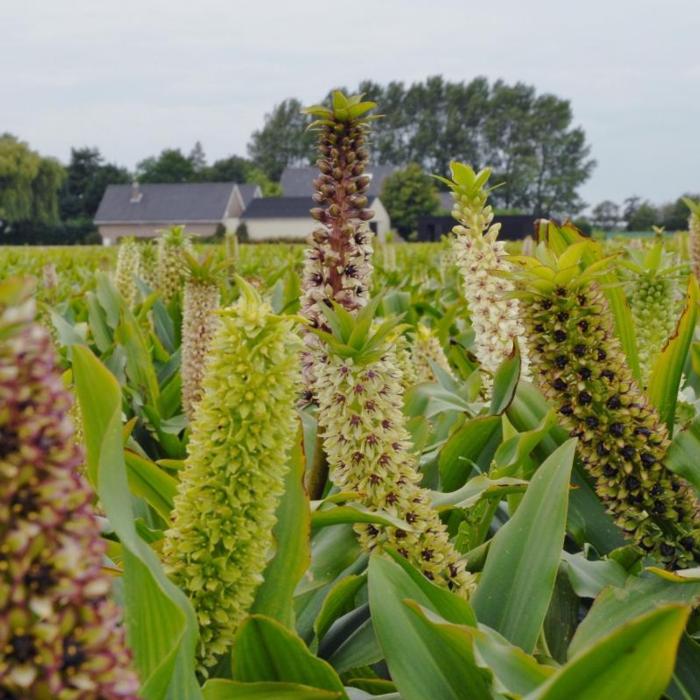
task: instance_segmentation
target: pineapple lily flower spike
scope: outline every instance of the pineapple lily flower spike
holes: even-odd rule
[[[32,286],[11,279],[0,285],[0,493],[0,698],[34,700],[53,698],[136,700],[139,696],[137,675],[130,669],[131,655],[126,645],[120,612],[110,596],[112,582],[103,569],[105,547],[92,503],[94,496],[79,469],[83,459],[69,416],[73,400],[63,384],[48,331],[34,321],[34,305],[29,299]]]
[[[591,242],[583,241],[570,246],[558,257],[542,243],[537,248],[537,258],[518,256],[510,258],[516,269],[510,275],[520,300],[531,349],[531,363],[534,380],[557,411],[561,424],[579,439],[579,452],[597,493],[623,532],[640,547],[670,568],[691,566],[700,562],[700,541],[697,517],[698,504],[690,486],[666,468],[663,461],[670,443],[666,428],[633,377],[618,339],[614,332],[607,301],[595,278],[606,271],[610,259],[599,260],[586,267],[581,261]]]
[[[507,272],[510,268],[503,242],[497,240],[500,224],[493,224],[494,213],[491,206],[487,204],[488,196],[493,189],[486,186],[492,171],[487,167],[477,173],[468,165],[452,161],[450,165],[452,179],[435,176],[451,189],[454,201],[452,215],[459,223],[453,228],[452,247],[461,276],[475,334],[475,353],[482,367],[492,375],[502,362],[512,354],[514,342],[518,342],[521,353],[523,378],[528,378],[528,352],[519,311],[519,302],[510,295],[513,285],[509,278],[494,273]],[[487,387],[491,382],[488,376]]]
[[[232,307],[218,311],[219,323],[209,350],[200,399],[194,412],[187,457],[174,501],[172,525],[165,535],[163,554],[169,575],[191,600],[200,624],[199,669],[203,675],[230,649],[237,628],[251,608],[272,546],[276,510],[288,465],[287,458],[298,427],[295,407],[299,386],[299,340],[294,317],[277,315],[250,285],[237,276],[241,296]]]
[[[315,193],[313,197],[318,206],[309,212],[320,225],[312,232],[303,272],[302,315],[310,321],[312,327],[322,327],[326,322],[321,308],[335,301],[352,312],[367,304],[372,268],[372,235],[367,223],[374,215],[367,207],[370,178],[364,171],[369,158],[367,139],[371,117],[367,113],[376,107],[375,102],[362,102],[362,95],[347,97],[337,90],[333,93],[331,107],[316,105],[304,111],[315,118],[309,128],[318,131],[319,175],[314,181]],[[313,398],[314,366],[319,362],[317,338],[307,332],[306,336],[307,350],[302,356],[307,401]]]
[[[467,598],[474,586],[474,578],[451,543],[445,526],[432,506],[430,492],[419,485],[421,478],[403,413],[403,395],[402,376],[392,349],[395,339],[404,328],[393,318],[374,324],[374,314],[381,299],[375,299],[355,316],[338,304],[324,310],[330,331],[318,329],[314,332],[326,342],[327,361],[319,367],[317,387],[319,410],[318,415],[332,480],[337,487],[355,494],[359,502],[372,511],[385,512],[405,523],[405,528],[364,523],[355,527],[362,546],[371,552],[390,546],[430,579]]]

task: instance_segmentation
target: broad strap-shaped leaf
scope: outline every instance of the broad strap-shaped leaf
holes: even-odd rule
[[[624,587],[606,587],[596,599],[592,607],[578,628],[569,649],[569,655],[576,655],[631,619],[654,610],[661,605],[670,604],[696,605],[700,599],[700,580],[661,573],[655,570],[640,577],[630,577]]]
[[[291,452],[289,469],[285,477],[285,490],[277,509],[277,522],[274,529],[276,548],[274,556],[267,566],[263,575],[263,582],[257,591],[253,612],[267,615],[290,627],[294,623],[293,596],[297,585],[303,576],[311,560],[310,541],[310,515],[309,502],[304,487],[305,462],[300,429],[298,438]]]
[[[569,483],[577,440],[571,439],[552,453],[536,472],[515,514],[497,533],[491,543],[485,567],[472,601],[478,620],[499,632],[512,643],[530,653],[534,648],[549,605],[559,564],[565,533],[569,494]]]
[[[438,462],[442,488],[446,491],[454,491],[464,485],[476,463],[484,472],[488,469],[501,437],[501,420],[499,416],[480,416],[468,420],[456,431],[451,435],[440,452]]]
[[[681,605],[668,605],[634,619],[602,638],[595,644],[583,651],[563,667],[536,691],[526,696],[526,700],[600,700],[607,698],[618,700],[658,700],[667,686],[672,675],[678,643],[688,618],[689,608]]]
[[[95,476],[100,500],[111,526],[121,542],[124,556],[124,606],[129,645],[133,651],[135,664],[142,681],[141,697],[145,700],[197,700],[202,696],[194,672],[194,651],[198,633],[196,618],[187,598],[166,576],[155,553],[139,536],[134,524],[135,517],[128,487],[121,420],[121,392],[116,380],[86,346],[75,346],[73,350],[73,370],[82,413],[87,445],[88,468]]]
[[[694,275],[690,275],[685,306],[677,324],[675,331],[664,348],[657,357],[651,370],[647,392],[650,401],[657,409],[662,420],[667,426],[672,435],[678,392],[689,348],[693,338],[698,315],[698,298],[700,294],[697,281]]]
[[[333,691],[319,689],[299,684],[271,682],[243,683],[238,681],[219,679],[212,679],[206,683],[203,689],[204,700],[333,700],[342,697],[342,693]]]
[[[502,361],[497,369],[494,376],[490,410],[491,415],[500,415],[504,413],[513,400],[521,372],[521,357],[518,344],[514,341],[512,353]]]
[[[245,682],[279,682],[303,684],[315,688],[328,690],[341,693],[340,697],[345,698],[343,685],[334,669],[325,661],[314,656],[298,636],[273,619],[262,615],[252,615],[243,622],[236,636],[232,658],[232,671],[235,680]]]
[[[425,700],[432,697],[447,700],[490,699],[488,676],[468,657],[467,646],[457,648],[446,646],[438,633],[431,629],[404,601],[408,599],[459,624],[473,625],[473,616],[467,603],[444,589],[439,589],[417,572],[413,575],[409,573],[408,566],[379,555],[373,555],[370,560],[369,575],[370,604],[373,624],[393,679],[403,700]]]

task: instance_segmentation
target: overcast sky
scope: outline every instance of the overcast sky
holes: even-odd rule
[[[66,160],[71,146],[98,146],[108,159],[127,166],[168,146],[188,150],[200,139],[210,160],[234,153],[245,155],[248,138],[272,105],[291,95],[313,103],[335,85],[356,86],[361,79],[415,81],[438,73],[451,80],[469,80],[478,75],[533,84],[539,92],[551,92],[571,100],[576,122],[584,127],[599,165],[582,192],[589,203],[636,194],[660,202],[688,191],[700,192],[700,0],[504,0],[478,3],[471,0],[288,0],[195,0],[0,0],[0,130],[15,133],[41,152]]]

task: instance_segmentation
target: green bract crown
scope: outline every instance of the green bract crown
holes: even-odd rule
[[[326,126],[333,126],[338,122],[343,123],[355,120],[366,121],[378,118],[378,115],[367,116],[367,113],[378,106],[375,102],[362,100],[363,94],[347,96],[341,91],[337,90],[332,93],[331,108],[321,105],[314,105],[304,109],[303,113],[318,118],[310,124],[308,128],[314,128]]]
[[[388,342],[409,326],[399,324],[400,318],[394,317],[388,318],[379,323],[374,322],[376,310],[381,301],[381,296],[371,301],[355,315],[348,311],[340,304],[333,302],[333,308],[324,305],[323,310],[330,332],[319,329],[311,329],[314,333],[324,340],[333,353],[344,358],[352,358],[356,364],[368,364],[381,358],[386,352]]]
[[[512,271],[502,274],[514,280],[518,288],[517,295],[536,293],[545,295],[555,292],[559,288],[576,288],[588,285],[596,276],[605,273],[608,269],[613,256],[605,257],[587,265],[583,258],[586,253],[593,250],[593,244],[584,240],[570,245],[560,256],[555,253],[543,242],[538,245],[534,256],[508,256],[514,267]]]

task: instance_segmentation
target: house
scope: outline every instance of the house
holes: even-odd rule
[[[207,237],[213,235],[222,228],[227,231],[235,231],[241,220],[241,215],[248,206],[262,196],[259,186],[251,184],[239,184],[231,182],[193,183],[109,185],[96,212],[94,221],[106,245],[113,244],[123,237],[130,236],[145,238],[157,236],[160,230],[175,225],[184,225],[188,233],[196,236]]]
[[[254,199],[243,213],[242,220],[246,227],[249,241],[279,240],[301,241],[306,239],[313,230],[319,226],[318,222],[311,217],[309,211],[318,205],[308,196],[270,197]],[[369,221],[370,228],[381,241],[390,229],[389,216],[380,199],[371,197],[369,206],[374,212],[374,218]]]
[[[319,224],[309,216],[309,210],[317,206],[311,198],[314,188],[313,181],[318,175],[318,168],[311,166],[305,167],[287,167],[283,172],[280,182],[284,196],[254,200],[243,213],[242,220],[246,225],[249,240],[276,240],[281,239],[304,240]],[[367,194],[369,201],[368,207],[374,211],[374,217],[368,224],[381,241],[392,226],[390,218],[379,197],[385,179],[397,169],[393,166],[375,166],[368,166],[368,173],[371,179]]]

